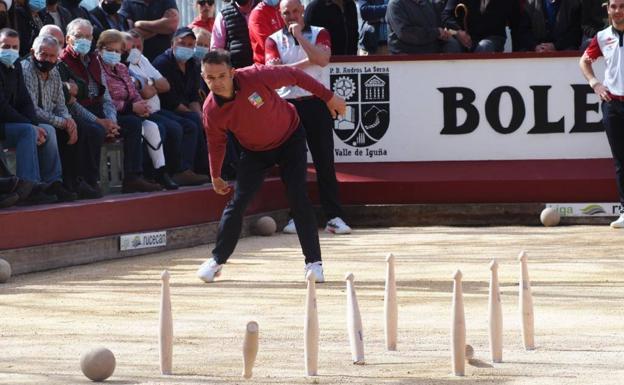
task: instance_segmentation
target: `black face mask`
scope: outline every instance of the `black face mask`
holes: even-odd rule
[[[102,9],[108,14],[111,15],[116,14],[119,10],[121,6],[122,5],[118,3],[113,1],[114,2],[103,2],[101,5]]]
[[[67,4],[68,2],[70,6],[72,6],[77,7],[80,3],[83,0],[67,0]]]
[[[234,0],[236,4],[240,5],[238,6],[243,6],[247,5],[250,1],[251,0]]]
[[[8,12],[4,11],[0,11],[0,29],[5,28],[8,26]]]
[[[46,3],[48,5],[54,5],[58,3],[60,1],[58,0],[47,0]]]
[[[56,66],[56,62],[40,61],[33,57],[33,61],[37,69],[41,72],[46,73],[50,71]]]

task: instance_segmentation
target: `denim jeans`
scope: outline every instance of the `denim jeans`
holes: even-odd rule
[[[37,130],[32,124],[24,123],[5,123],[5,147],[16,147],[16,161],[17,165],[16,175],[21,178],[34,182],[43,182],[50,183],[56,181],[60,181],[62,177],[62,168],[58,148],[56,134],[54,127],[46,124],[39,124],[38,126],[45,129],[47,140],[41,145],[37,147]]]

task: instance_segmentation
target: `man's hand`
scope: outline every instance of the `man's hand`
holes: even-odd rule
[[[231,188],[226,181],[225,182],[222,178],[218,177],[219,178],[212,178],[212,182],[213,188],[216,193],[220,195],[224,195],[228,194],[231,190]]]
[[[303,26],[297,23],[293,23],[288,25],[288,31],[299,41],[302,36],[302,32]]]
[[[96,122],[104,127],[106,131],[106,137],[109,138],[114,138],[118,136],[120,127],[110,119],[103,119],[97,118]]]
[[[153,86],[146,83],[140,91],[141,96],[145,99],[149,99],[154,96],[158,93],[157,89]]]
[[[439,34],[438,39],[443,41],[447,41],[452,37],[453,33],[446,29],[440,28],[438,28]]]
[[[66,131],[67,131],[69,138],[67,142],[67,144],[72,145],[76,143],[78,139],[77,125],[75,121],[71,118],[66,118],[64,126]]]
[[[472,43],[471,36],[465,31],[461,30],[457,32],[456,37],[461,44],[468,49],[472,49]]]
[[[141,100],[134,103],[133,102],[132,108],[133,112],[137,115],[141,117],[146,117],[148,116],[150,112],[149,110],[149,106],[145,100]]]
[[[609,91],[602,83],[598,83],[594,85],[593,89],[596,94],[604,101],[608,101],[607,102],[611,101],[611,97],[610,96]]]
[[[340,97],[336,95],[334,95],[326,104],[333,118],[336,119],[338,115],[345,115],[346,111],[346,104],[345,100]]]
[[[46,130],[42,127],[36,126],[34,126],[34,128],[37,132],[37,145],[39,146],[45,143],[47,139],[47,134]]]
[[[69,93],[71,96],[76,97],[78,93],[78,87],[74,80],[72,79],[71,79],[67,82]]]

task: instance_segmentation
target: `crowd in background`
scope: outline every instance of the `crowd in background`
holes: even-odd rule
[[[215,0],[193,0],[197,17],[182,29],[176,0],[0,0],[0,144],[6,148],[15,148],[17,168],[15,177],[0,163],[0,208],[19,203],[32,204],[102,197],[100,185],[100,155],[103,142],[123,139],[123,192],[148,192],[210,182],[206,139],[203,127],[201,104],[209,91],[200,76],[200,62],[210,49],[223,48],[230,52],[233,66],[237,68],[265,63],[267,38],[285,28],[287,17],[281,13],[279,0],[237,0],[215,4]],[[512,50],[542,52],[582,49],[608,23],[604,0],[310,0],[305,7],[305,27],[321,27],[328,32],[331,55],[406,54],[482,52],[502,52],[510,30]],[[235,178],[237,151],[236,137],[230,136],[223,175],[225,179]]]

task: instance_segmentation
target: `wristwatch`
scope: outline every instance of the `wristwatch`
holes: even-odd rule
[[[148,78],[147,84],[150,86],[154,86],[155,83],[153,78]]]

